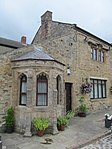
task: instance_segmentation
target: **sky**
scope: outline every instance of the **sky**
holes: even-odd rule
[[[48,10],[52,12],[53,12],[53,20],[56,21],[67,23],[75,24],[85,30],[95,35],[108,42],[112,43],[112,0],[0,0],[0,37],[1,37],[13,40],[20,41],[22,36],[26,36],[27,38],[27,43],[29,43],[30,44],[34,37],[41,23],[41,16]]]

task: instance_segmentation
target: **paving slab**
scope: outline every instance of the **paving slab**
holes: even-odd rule
[[[105,116],[104,118],[105,113],[107,113],[112,114],[112,108],[107,108],[109,109],[105,109],[94,112],[89,113],[85,118],[78,117],[74,117],[70,122],[68,127],[66,127],[65,131],[59,132],[60,133],[55,135],[47,134],[42,137],[35,136],[29,137],[22,137],[24,136],[16,133],[9,134],[5,133],[1,133],[2,138],[3,146],[6,146],[7,149],[37,149],[35,148],[42,149],[75,149],[85,145],[93,140],[97,139],[106,135],[110,133],[110,130],[107,128],[105,128]],[[43,144],[41,143],[45,141],[45,138],[49,138],[53,140],[54,141],[50,144]]]

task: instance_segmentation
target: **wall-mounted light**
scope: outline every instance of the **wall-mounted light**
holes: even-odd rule
[[[70,66],[68,64],[67,69],[67,75],[70,75]]]

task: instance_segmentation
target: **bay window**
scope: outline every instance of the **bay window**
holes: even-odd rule
[[[37,85],[36,100],[36,105],[39,106],[47,106],[48,104],[48,81],[46,77],[47,76],[42,75],[38,77],[37,80]]]
[[[26,75],[22,75],[20,79],[20,100],[19,104],[22,105],[26,105],[27,101],[27,79]]]

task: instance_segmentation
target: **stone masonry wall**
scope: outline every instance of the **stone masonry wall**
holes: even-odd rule
[[[25,130],[27,123],[27,118],[28,114],[27,113],[29,110],[30,108],[31,120],[35,117],[41,117],[48,118],[52,124],[53,119],[56,118],[57,120],[57,116],[65,114],[64,99],[64,93],[63,84],[64,86],[63,77],[63,65],[61,65],[53,61],[38,61],[34,60],[36,61],[29,61],[13,62],[12,69],[13,67],[13,87],[12,91],[13,93],[12,102],[16,110],[15,111],[16,117],[16,130],[23,133]],[[48,79],[48,106],[36,106],[36,81],[37,75],[41,74],[42,73],[46,74],[46,75]],[[27,83],[27,87],[28,89],[30,84],[31,88],[30,93],[30,99],[28,96],[27,99],[28,101],[27,106],[23,106],[19,105],[19,88],[18,90],[19,82],[19,76],[23,73],[27,76],[28,80]],[[61,78],[62,89],[61,87],[61,93],[62,99],[59,105],[58,106],[56,103],[55,110],[54,112],[54,100],[57,104],[57,99],[55,99],[53,93],[56,89],[56,78],[59,74]],[[29,85],[29,79],[31,80]]]
[[[109,90],[111,85],[112,75],[111,76],[112,70],[111,72],[112,67],[110,63],[110,62],[112,58],[110,55],[109,46],[105,43],[95,38],[90,35],[85,34],[75,29],[75,25],[73,25],[52,21],[51,24],[51,34],[45,39],[41,39],[42,34],[42,30],[41,26],[33,42],[34,44],[38,43],[42,45],[48,53],[66,65],[65,68],[64,76],[65,82],[68,82],[73,83],[72,88],[72,108],[74,111],[77,107],[79,103],[78,101],[81,95],[80,91],[80,87],[82,82],[82,79],[88,78],[89,79],[92,77],[99,79],[106,79],[107,81],[107,98],[98,100],[90,100],[90,97],[88,93],[88,95],[84,95],[86,101],[88,105],[91,109],[104,108],[108,106],[112,105],[112,95]],[[105,52],[105,56],[106,58],[104,63],[99,62],[91,59],[91,48],[88,42],[89,41],[90,41],[94,44],[100,44]],[[67,66],[70,65],[70,69],[71,73],[69,77],[67,74]],[[87,38],[88,41],[84,40]]]
[[[12,72],[11,59],[21,55],[26,52],[29,51],[31,51],[31,48],[32,46],[27,47],[18,49],[13,49],[1,46],[0,47],[0,54],[1,52],[0,57],[0,121],[2,121],[2,117],[5,115],[7,108],[11,104],[12,98],[12,79],[13,81]]]

